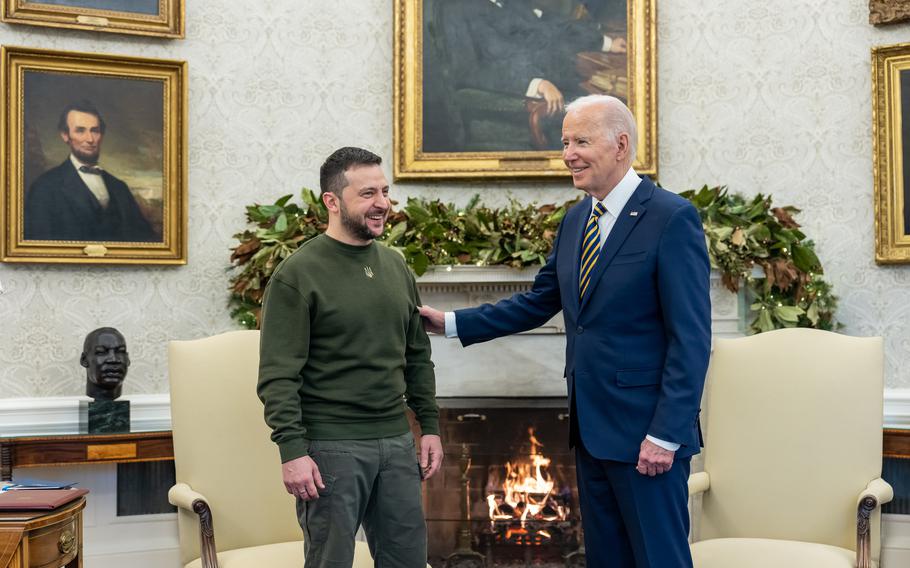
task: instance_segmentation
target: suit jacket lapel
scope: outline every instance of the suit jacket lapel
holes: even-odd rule
[[[581,204],[577,206],[579,214],[577,219],[571,225],[567,224],[567,240],[566,245],[573,254],[571,285],[571,296],[574,302],[573,307],[577,310],[579,307],[579,289],[581,244],[585,227],[587,220],[590,215],[591,205],[590,198],[586,197]]]
[[[87,217],[93,217],[101,210],[101,205],[79,175],[72,163],[68,159],[65,163],[64,189],[63,194],[70,204],[72,208],[84,211]]]
[[[589,290],[581,304],[579,309],[583,310],[593,295],[597,284],[606,269],[612,262],[624,242],[636,225],[644,216],[647,210],[644,204],[650,197],[654,187],[653,183],[648,178],[643,178],[621,212],[602,248],[598,259],[592,270],[591,280],[589,286]]]

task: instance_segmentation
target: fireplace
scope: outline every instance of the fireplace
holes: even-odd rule
[[[573,456],[568,447],[569,418],[565,398],[440,398],[440,425],[446,456],[443,470],[424,485],[424,504],[428,527],[429,561],[433,568],[504,567],[534,566],[542,568],[584,565],[582,542],[583,538]]]

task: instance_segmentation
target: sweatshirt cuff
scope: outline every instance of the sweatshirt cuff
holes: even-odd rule
[[[434,417],[435,418],[424,420],[426,421],[420,421],[421,435],[440,435],[439,424],[438,419]]]
[[[279,450],[281,462],[284,463],[308,455],[309,444],[309,440],[303,438],[283,442],[279,444]]]

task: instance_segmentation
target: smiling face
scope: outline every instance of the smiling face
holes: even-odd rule
[[[379,165],[353,165],[343,173],[348,184],[340,191],[340,196],[329,192],[323,194],[326,205],[330,212],[329,235],[343,242],[358,245],[366,245],[383,233],[390,209],[390,202],[388,197],[389,185]]]
[[[571,172],[574,186],[600,200],[604,198],[622,179],[631,165],[628,133],[620,133],[614,140],[605,123],[605,114],[612,111],[601,104],[590,104],[568,111],[564,119],[562,134],[564,162]]]
[[[73,155],[82,163],[92,165],[97,163],[100,153],[101,144],[103,137],[102,129],[99,117],[90,113],[75,110],[71,110],[66,116],[67,132],[59,132],[62,139],[70,148]]]

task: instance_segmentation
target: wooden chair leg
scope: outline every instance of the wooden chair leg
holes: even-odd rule
[[[857,531],[856,564],[857,568],[872,568],[871,545],[870,522],[871,513],[877,508],[878,504],[877,499],[871,496],[866,496],[860,501],[857,511]]]

